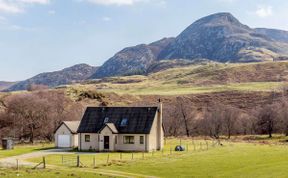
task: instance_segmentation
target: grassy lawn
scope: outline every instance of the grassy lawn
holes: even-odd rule
[[[187,176],[202,177],[287,177],[288,175],[287,171],[288,167],[288,146],[255,145],[246,143],[236,143],[234,144],[226,144],[222,147],[218,147],[204,152],[197,152],[189,154],[184,154],[175,158],[176,157],[170,157],[139,161],[135,164],[127,164],[119,166],[113,165],[106,168],[121,171],[133,172],[164,177],[176,177],[174,176],[183,177]]]
[[[107,176],[101,175],[94,173],[75,171],[71,172],[70,170],[53,170],[49,169],[43,170],[37,170],[25,169],[17,170],[0,168],[0,177],[3,178],[13,178],[17,177],[26,178],[65,178],[69,177],[74,178],[72,177],[79,178],[100,178],[98,177],[104,178],[109,176]]]
[[[16,145],[14,149],[12,150],[6,150],[0,149],[0,159],[3,158],[13,156],[19,155],[36,151],[38,151],[46,149],[53,148],[53,144],[36,144],[34,145]]]
[[[268,144],[261,143],[227,142],[222,142],[224,146],[216,146],[212,147],[212,143],[210,141],[208,149],[206,151],[206,143],[202,140],[194,141],[195,151],[191,139],[187,140],[182,140],[182,145],[189,145],[188,151],[177,153],[173,151],[171,156],[170,153],[170,145],[174,145],[179,144],[179,140],[173,139],[167,141],[164,153],[160,152],[154,153],[144,153],[144,160],[141,153],[134,153],[134,159],[131,158],[131,153],[122,153],[122,160],[120,160],[120,153],[109,153],[109,160],[107,165],[108,153],[84,154],[80,154],[80,159],[83,164],[83,166],[92,170],[94,156],[96,159],[96,165],[98,168],[118,171],[163,177],[222,177],[278,177],[288,177],[288,145],[284,144],[272,145],[275,140],[267,140]],[[47,164],[51,164],[62,165],[60,155],[49,155],[47,158]],[[37,162],[42,158],[35,158],[29,161]],[[200,150],[200,142],[202,148]]]

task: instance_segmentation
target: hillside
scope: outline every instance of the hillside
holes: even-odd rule
[[[0,91],[4,90],[8,88],[17,83],[18,82],[12,82],[0,81]]]
[[[205,62],[176,67],[158,71],[158,72],[150,74],[146,76],[140,75],[117,77],[110,77],[87,82],[86,83],[71,85],[70,87],[79,89],[90,90],[94,90],[100,92],[114,92],[118,94],[150,95],[173,95],[197,93],[205,93],[236,90],[243,91],[269,91],[283,87],[288,81],[288,62],[273,62],[233,64],[226,64],[214,62]]]
[[[253,29],[241,23],[233,16],[229,13],[218,13],[199,19],[182,32],[179,36],[162,51],[158,57],[159,60],[164,59],[177,59],[179,58],[186,59],[205,58],[221,62],[252,62],[272,60],[278,55],[285,55],[288,48],[286,41],[279,38],[287,34],[269,32],[268,30]],[[259,50],[263,53],[261,58],[255,58],[253,52],[259,52]],[[240,53],[244,50],[248,50],[250,55]]]
[[[101,66],[96,72],[96,73],[91,76],[92,80],[94,78],[100,78],[110,76],[124,75],[141,74],[145,74],[150,65],[152,65],[161,51],[170,43],[175,39],[173,38],[165,38],[163,39],[158,41],[150,44],[149,45],[143,44],[132,47],[129,47],[124,49],[116,54]]]
[[[288,32],[280,30],[260,28],[253,29],[248,26],[243,24],[230,13],[216,13],[200,19],[193,23],[175,38],[165,38],[159,41],[147,45],[143,44],[132,47],[126,48],[116,54],[104,63],[91,78],[97,79],[105,77],[138,74],[148,74],[150,68],[163,60],[188,60],[192,61],[202,59],[206,59],[224,63],[229,62],[235,63],[258,62],[278,60],[288,60]]]
[[[35,76],[27,80],[19,82],[5,90],[7,91],[26,90],[29,85],[32,84],[38,84],[45,85],[51,87],[53,87],[61,85],[70,84],[75,82],[79,82],[85,80],[91,76],[97,69],[97,67],[90,66],[86,64],[79,64],[59,71],[43,73]]]

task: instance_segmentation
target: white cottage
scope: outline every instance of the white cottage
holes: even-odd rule
[[[79,142],[78,149],[81,150],[108,151],[147,151],[160,150],[163,148],[164,140],[164,131],[162,121],[162,104],[160,103],[158,107],[88,107],[82,119],[78,129]]]

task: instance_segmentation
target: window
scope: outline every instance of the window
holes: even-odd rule
[[[144,136],[140,136],[140,144],[144,144]]]
[[[121,127],[129,125],[128,124],[128,119],[127,118],[123,118],[121,121],[120,125]]]
[[[134,144],[134,136],[124,136],[124,144]]]
[[[107,117],[105,117],[104,122],[104,124],[108,122],[109,122],[109,118]]]
[[[85,142],[90,142],[90,135],[85,135]]]

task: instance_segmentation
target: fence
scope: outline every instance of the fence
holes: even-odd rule
[[[216,140],[204,140],[198,141],[200,140],[184,139],[180,139],[172,141],[170,140],[165,142],[165,146],[163,150],[159,151],[145,152],[122,152],[100,153],[82,153],[78,156],[80,164],[80,167],[97,168],[105,166],[116,165],[120,165],[128,162],[140,160],[151,159],[164,157],[170,159],[176,159],[180,156],[183,156],[199,152],[207,151],[221,145],[220,141]],[[183,151],[175,151],[175,147],[178,145],[182,145],[186,149]]]
[[[77,153],[73,154],[73,153],[62,155],[57,154],[53,155],[49,155],[40,159],[39,160],[39,164],[35,165],[34,169],[39,168],[46,168],[46,164],[68,167],[78,167],[97,168],[105,166],[116,165],[120,165],[128,162],[140,160],[159,158],[164,157],[162,158],[169,159],[176,159],[180,156],[183,156],[200,152],[207,151],[216,147],[217,146],[222,145],[219,140],[207,140],[181,139],[169,139],[165,140],[165,144],[164,148],[160,151],[144,152],[122,152],[100,153]],[[175,147],[179,145],[185,148],[184,151],[175,151]],[[19,167],[17,159],[17,170]]]

